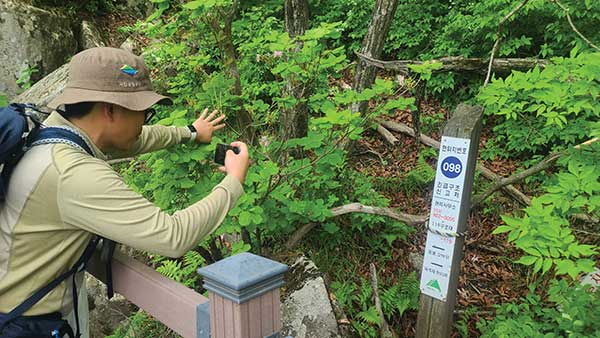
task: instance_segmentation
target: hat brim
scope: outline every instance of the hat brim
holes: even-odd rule
[[[100,91],[77,88],[65,88],[63,92],[46,105],[52,109],[56,109],[60,106],[66,104],[72,104],[84,102],[104,102],[118,105],[134,111],[144,111],[156,104],[167,105],[173,104],[173,101],[168,97],[159,94],[153,91],[123,92],[114,92]]]

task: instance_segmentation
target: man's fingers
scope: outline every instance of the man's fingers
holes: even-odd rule
[[[210,123],[214,125],[214,124],[218,124],[220,122],[224,119],[225,119],[226,116],[225,115],[221,115],[212,121]]]
[[[226,167],[224,166],[220,166],[218,169],[222,172],[226,173]]]
[[[227,125],[225,124],[220,124],[213,127],[213,129],[214,131],[219,130],[225,127]]]
[[[205,108],[203,112],[201,114],[199,118],[200,119],[205,119],[206,117],[207,111],[208,113],[208,108]]]
[[[217,110],[213,110],[212,113],[205,119],[209,121],[213,119],[214,117],[218,112]]]

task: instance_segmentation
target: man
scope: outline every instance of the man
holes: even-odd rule
[[[126,51],[112,48],[93,48],[75,55],[70,64],[68,84],[63,93],[48,105],[53,109],[65,105],[65,112],[51,114],[44,124],[69,129],[82,137],[93,152],[93,157],[73,144],[45,144],[35,146],[24,155],[11,176],[5,204],[0,207],[0,313],[8,313],[36,291],[72,267],[81,255],[92,237],[98,235],[135,248],[171,257],[178,257],[194,247],[220,224],[243,192],[242,186],[250,163],[246,144],[235,142],[230,145],[240,148],[239,154],[227,151],[224,167],[219,168],[227,174],[206,198],[172,215],[167,214],[128,187],[123,180],[104,160],[112,158],[127,157],[164,148],[184,142],[210,142],[213,132],[224,127],[216,111],[207,116],[206,109],[191,127],[142,126],[148,119],[148,109],[155,104],[169,104],[171,100],[152,91],[149,74],[142,59]],[[71,279],[67,279],[23,315],[31,316],[60,312],[65,319],[71,314],[70,324],[74,329]],[[86,313],[80,312],[82,331],[86,337]],[[82,283],[82,276],[78,276],[78,284]]]

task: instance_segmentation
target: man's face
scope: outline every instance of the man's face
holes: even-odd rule
[[[110,132],[112,141],[112,146],[119,150],[126,151],[130,150],[139,137],[141,133],[145,120],[146,115],[144,111],[135,111],[122,107],[116,105],[112,105],[113,121]]]

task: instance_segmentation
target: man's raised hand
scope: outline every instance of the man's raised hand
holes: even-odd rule
[[[219,114],[218,110],[213,110],[211,114],[207,116],[208,112],[208,108],[205,108],[198,119],[193,122],[193,127],[194,126],[197,132],[196,141],[203,143],[210,143],[214,132],[225,127],[225,123],[219,123],[225,119],[225,114]]]

